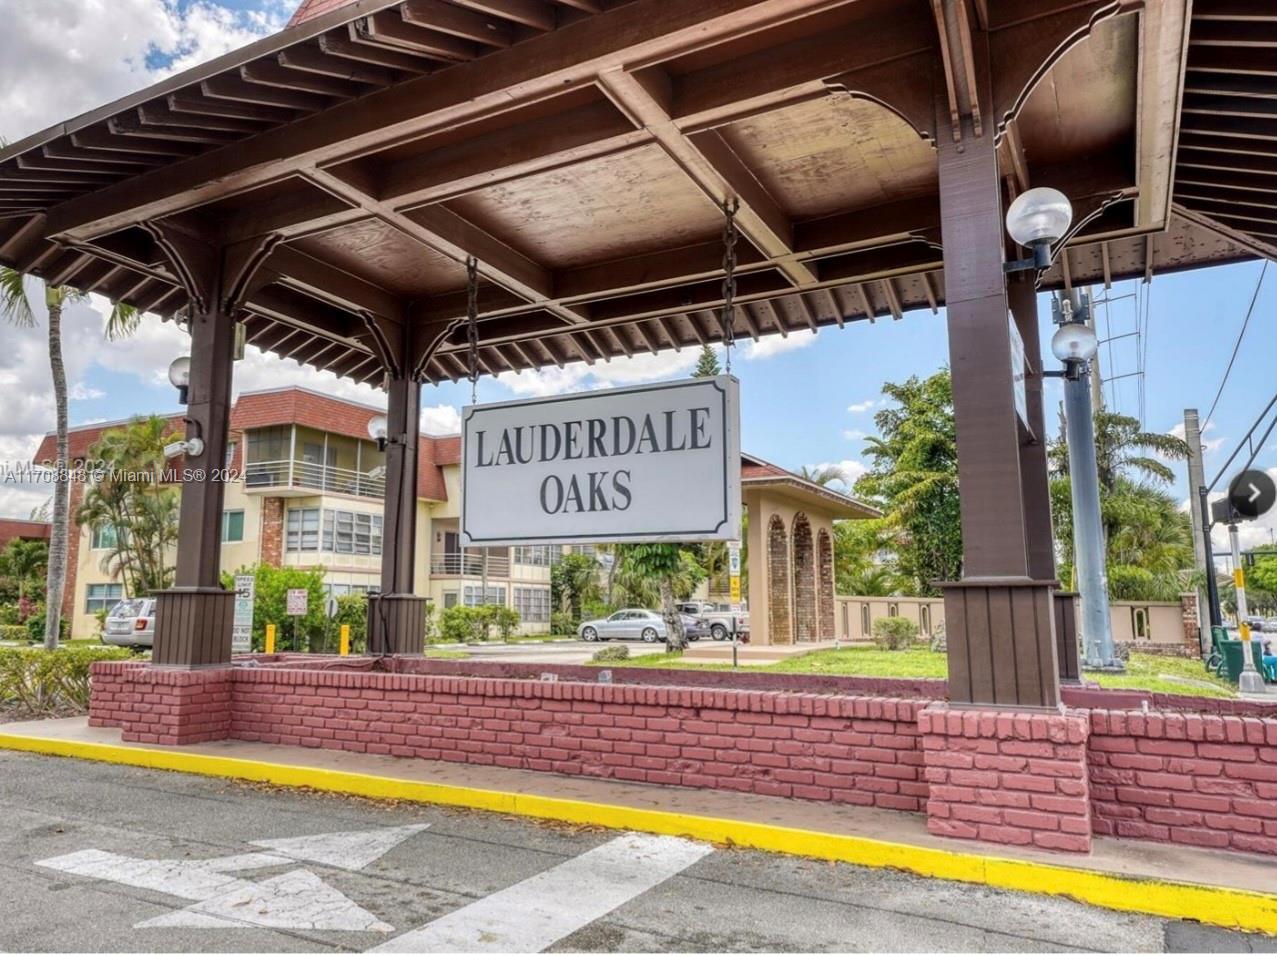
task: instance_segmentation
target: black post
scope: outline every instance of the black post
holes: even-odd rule
[[[1208,490],[1205,486],[1198,489],[1202,517],[1204,553],[1207,577],[1207,590],[1209,619],[1211,627],[1223,625],[1222,614],[1213,558],[1213,548],[1211,540],[1212,523],[1208,501]]]

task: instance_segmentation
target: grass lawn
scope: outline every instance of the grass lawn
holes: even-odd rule
[[[892,652],[858,647],[844,649],[819,651],[771,664],[741,668],[751,672],[850,676],[916,678],[946,678],[947,663],[944,655],[923,648]],[[1087,680],[1094,679],[1103,687],[1211,697],[1233,697],[1237,693],[1232,685],[1207,673],[1199,661],[1140,654],[1132,654],[1125,675],[1087,675]],[[730,664],[685,661],[679,654],[654,654],[630,659],[623,662],[607,662],[605,666],[696,669],[722,671],[731,669]]]

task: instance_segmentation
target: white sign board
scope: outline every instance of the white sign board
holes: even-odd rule
[[[1016,411],[1026,428],[1030,427],[1027,407],[1026,390],[1026,377],[1028,370],[1024,344],[1013,318],[1008,314],[1011,358],[1011,369]]]
[[[236,596],[232,632],[232,653],[249,653],[252,649],[252,631],[255,597],[255,575],[235,575],[234,582]]]
[[[286,597],[286,613],[290,616],[305,616],[308,612],[308,591],[305,589],[288,589]]]
[[[607,542],[733,540],[739,537],[741,513],[738,382],[730,375],[532,400],[466,407],[463,413],[462,543],[467,546],[551,542]]]

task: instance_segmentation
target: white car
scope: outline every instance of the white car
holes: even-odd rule
[[[151,598],[123,599],[115,605],[107,615],[101,637],[102,643],[111,645],[149,648],[153,646],[155,629],[155,599]]]

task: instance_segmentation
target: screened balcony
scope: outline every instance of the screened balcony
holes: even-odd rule
[[[373,442],[296,426],[285,425],[247,431],[245,438],[244,475],[246,492],[285,497],[329,493],[381,500],[385,495],[384,456]]]

